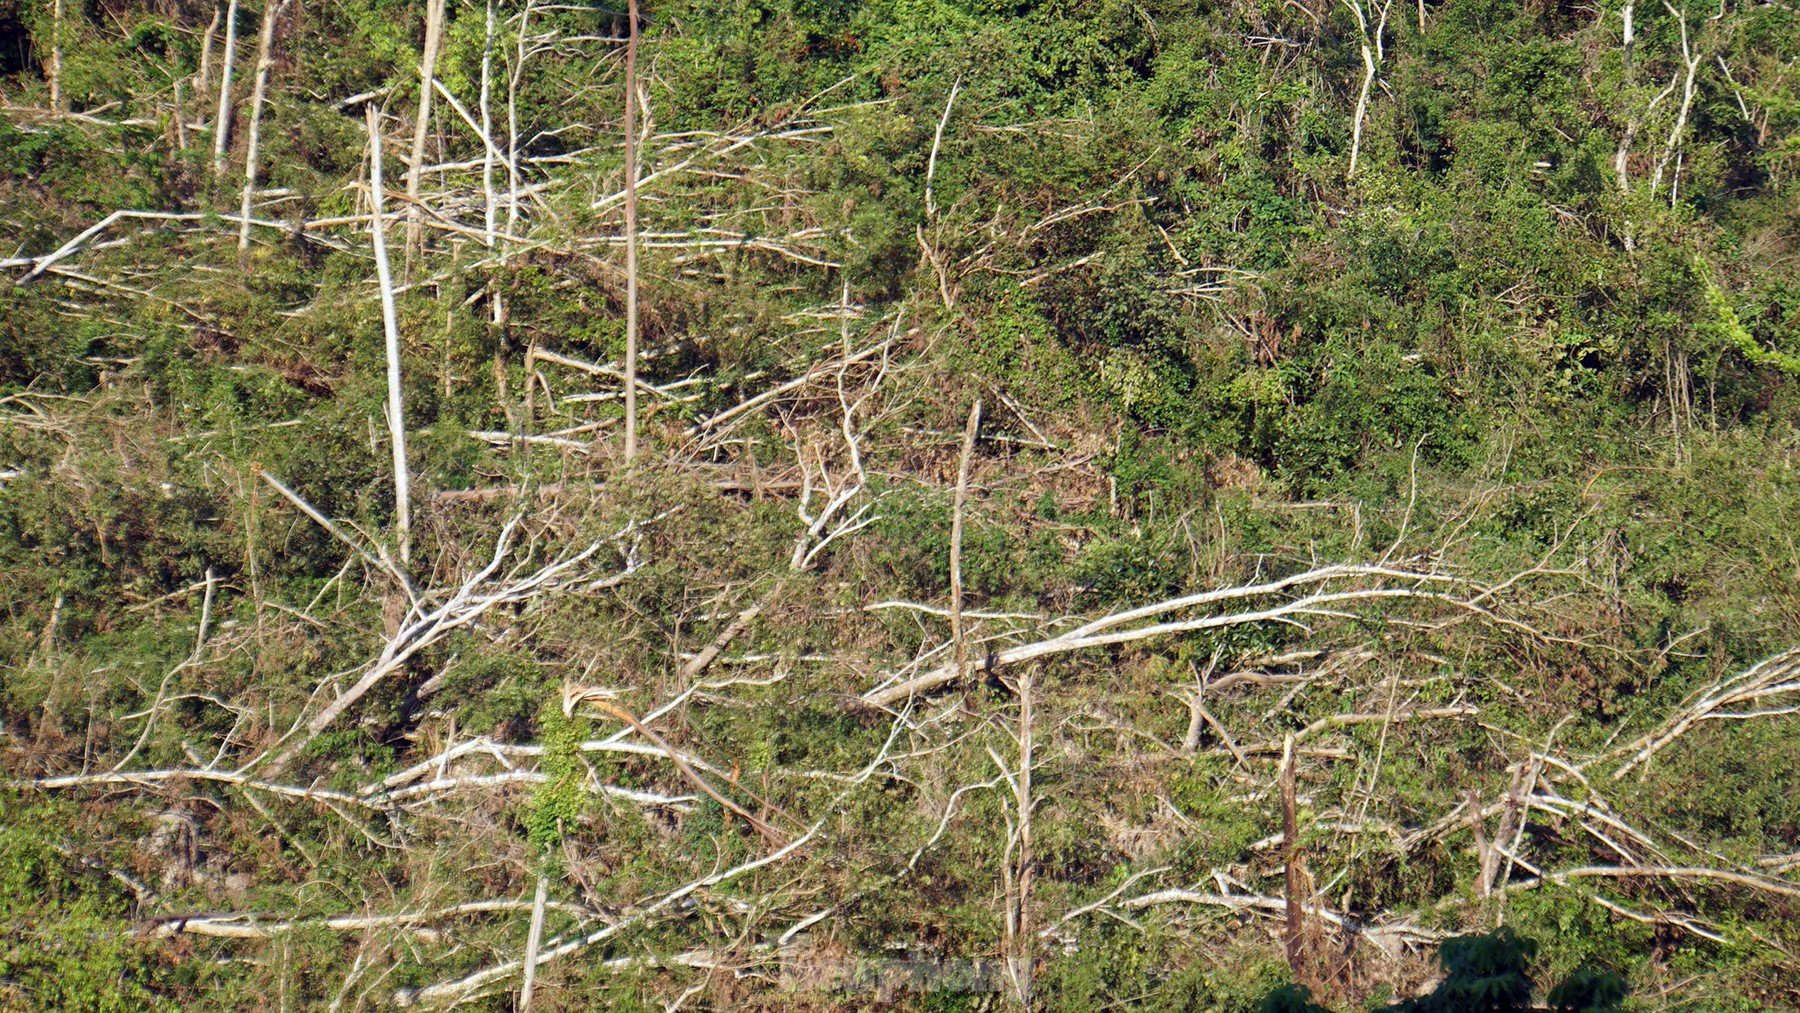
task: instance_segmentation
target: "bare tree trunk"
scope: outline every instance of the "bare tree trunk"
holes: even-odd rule
[[[215,3],[212,17],[205,31],[194,81],[196,92],[203,91],[211,84],[211,66],[215,35],[223,17],[224,8]]]
[[[507,398],[507,382],[504,344],[498,333],[504,318],[504,301],[502,269],[504,262],[504,250],[496,260],[498,203],[494,183],[496,156],[492,102],[493,80],[493,58],[497,30],[495,0],[486,0],[484,38],[480,76],[480,120],[484,146],[482,170],[484,245],[488,253],[488,320],[495,337],[493,370],[498,398],[507,419],[509,429],[517,429],[518,419]]]
[[[62,42],[65,29],[65,0],[54,0],[53,4],[49,61],[46,69],[50,94],[50,105],[53,112],[61,112],[64,108],[64,98],[62,85],[63,57]]]
[[[172,121],[176,137],[175,142],[177,151],[185,150],[187,146],[185,103],[186,99],[183,90],[184,79],[178,78],[172,82],[172,97],[171,101]]]
[[[1033,798],[1032,770],[1034,759],[1034,689],[1032,668],[1028,667],[1020,672],[1017,682],[1020,701],[1019,729],[1018,733],[1020,765],[1015,783],[1015,801],[1019,811],[1018,841],[1015,878],[1017,906],[1013,921],[1015,928],[1015,944],[1008,956],[1010,972],[1016,995],[1022,1008],[1029,1009],[1032,991],[1033,930],[1031,913],[1033,822],[1032,818]]]
[[[1680,25],[1680,43],[1684,72],[1682,100],[1678,115],[1665,143],[1664,153],[1653,171],[1651,193],[1653,197],[1659,190],[1665,172],[1680,148],[1682,134],[1686,127],[1695,95],[1696,75],[1702,57],[1694,52],[1690,40],[1684,11],[1679,12],[1665,1],[1664,6],[1677,18]]]
[[[495,0],[487,0],[484,41],[480,75],[480,115],[484,146],[482,171],[484,224],[484,244],[490,255],[496,246],[497,210],[493,180],[495,166],[491,102],[492,96],[492,58],[496,35]]]
[[[639,10],[637,0],[628,0],[628,35],[626,63],[624,131],[626,260],[627,280],[627,324],[625,362],[625,462],[629,467],[637,456],[637,404],[639,324],[638,311],[637,162],[636,126],[637,84],[636,66],[639,32]]]
[[[1628,123],[1614,157],[1614,172],[1616,184],[1621,194],[1628,194],[1630,187],[1628,172],[1629,154],[1639,128],[1639,121],[1635,118]],[[1629,0],[1623,6],[1621,13],[1622,17],[1621,47],[1627,94],[1631,91],[1634,77],[1632,59],[1635,39],[1634,4]]]
[[[945,107],[935,130],[933,143],[928,160],[924,194],[926,216],[928,220],[936,217],[936,208],[932,188],[936,164],[943,134],[960,88],[960,74],[955,80],[946,101]]]
[[[1622,6],[1622,34],[1621,38],[1623,65],[1628,76],[1632,68],[1633,49],[1635,40],[1634,11],[1634,3],[1629,0]]]
[[[277,22],[285,11],[288,0],[267,0],[263,14],[249,119],[244,181],[240,208],[239,251],[248,250],[250,239],[250,222],[257,176],[260,138],[260,117],[265,101],[268,82],[272,67],[274,39]]]
[[[1360,48],[1364,71],[1353,119],[1352,147],[1346,179],[1353,179],[1359,161],[1363,132],[1372,86],[1378,75],[1380,65],[1385,56],[1382,38],[1393,0],[1385,0],[1379,10],[1379,16],[1372,30],[1361,0],[1343,0],[1356,17],[1361,34]]]
[[[522,988],[517,1009],[521,1013],[528,1013],[532,1003],[547,897],[547,876],[539,875],[535,893],[524,961]]]
[[[411,520],[406,440],[401,384],[400,341],[391,272],[385,239],[380,112],[372,101],[365,108],[370,147],[371,211],[372,237],[382,306],[387,372],[387,416],[392,452],[399,553],[402,565],[410,564],[410,534]]]
[[[520,195],[520,177],[518,165],[519,130],[518,107],[518,93],[528,53],[526,43],[534,0],[526,0],[520,19],[519,33],[508,78],[507,113],[508,135],[507,158],[508,190],[506,236],[517,235]],[[492,320],[497,327],[504,328],[508,319],[504,293],[496,291]],[[503,274],[508,261],[511,240],[501,237],[498,266]],[[526,390],[530,390],[529,377]]]
[[[967,653],[963,625],[962,543],[968,480],[972,454],[979,428],[982,401],[978,398],[972,402],[966,424],[959,463],[953,510],[951,538],[949,550],[949,574],[951,633],[954,647],[956,670],[960,679],[967,670]]]
[[[410,163],[407,174],[406,193],[409,202],[408,217],[408,253],[419,245],[422,227],[419,198],[425,147],[429,130],[436,63],[445,19],[445,0],[428,0],[426,32],[420,70],[420,98],[414,126]]]
[[[1476,901],[1484,899],[1491,894],[1490,871],[1494,866],[1486,836],[1483,808],[1477,791],[1471,786],[1467,792],[1471,830],[1475,845],[1478,867],[1473,891]]]
[[[238,0],[230,0],[225,17],[225,39],[222,57],[221,79],[217,113],[214,125],[214,149],[213,168],[215,176],[222,176],[225,170],[226,156],[230,144],[231,92],[236,43],[236,27],[238,11]]]
[[[1294,751],[1295,737],[1291,733],[1285,738],[1279,778],[1283,825],[1286,918],[1285,935],[1286,956],[1295,977],[1300,980],[1306,973],[1303,899],[1301,895],[1303,887],[1300,865],[1297,812],[1297,794]]]
[[[1347,178],[1353,178],[1358,164],[1364,123],[1371,87],[1377,72],[1377,66],[1373,58],[1371,47],[1365,41],[1361,46],[1361,54],[1365,67],[1365,72],[1359,91],[1353,122],[1353,140]]]
[[[1629,174],[1629,158],[1638,133],[1644,123],[1653,115],[1656,108],[1673,93],[1681,76],[1679,72],[1669,80],[1669,84],[1652,99],[1642,114],[1629,121],[1614,156],[1615,181],[1621,195],[1629,195],[1631,186]],[[1628,252],[1635,249],[1634,227],[1628,216],[1622,223],[1622,244]],[[1672,138],[1678,135],[1679,125]]]

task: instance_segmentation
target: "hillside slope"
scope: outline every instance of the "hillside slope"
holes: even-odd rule
[[[1374,1009],[1431,988],[1442,941],[1505,925],[1542,1002],[1555,982],[1625,981],[1628,1010],[1800,1010],[1800,15],[1789,5],[1285,2],[644,0],[638,42],[627,9],[539,2],[0,2],[0,216],[12,236],[0,310],[0,1009],[307,1008],[1280,1009],[1298,982],[1329,1009]],[[1491,960],[1483,945],[1456,943],[1444,960]]]

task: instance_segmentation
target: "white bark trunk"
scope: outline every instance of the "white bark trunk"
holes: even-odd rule
[[[241,199],[240,213],[239,250],[247,250],[250,242],[250,220],[259,165],[260,121],[273,61],[273,49],[276,26],[287,5],[287,0],[268,0],[265,6],[259,39],[259,49],[255,73],[249,118],[244,180]]]
[[[637,384],[639,329],[638,306],[637,164],[636,111],[638,100],[636,66],[639,32],[638,0],[628,0],[629,25],[626,64],[624,133],[625,137],[625,209],[627,296],[627,326],[625,360],[625,461],[628,466],[635,461],[637,453]]]
[[[51,45],[47,71],[51,107],[53,112],[62,112],[64,107],[64,98],[62,86],[62,73],[63,59],[62,42],[64,33],[65,11],[65,0],[54,0],[52,14]]]
[[[409,202],[408,217],[409,224],[408,243],[409,249],[415,248],[420,240],[422,224],[420,219],[419,202],[421,174],[424,166],[424,152],[430,123],[433,83],[445,16],[445,0],[428,0],[426,32],[420,70],[420,94],[412,142],[411,159],[406,182],[406,194]]]
[[[230,144],[231,90],[236,43],[236,26],[238,11],[238,0],[230,0],[225,17],[225,39],[222,62],[218,107],[214,127],[214,153],[213,166],[215,175],[222,176],[225,170],[226,156]]]
[[[537,882],[528,934],[522,985],[518,1008],[521,1013],[528,1013],[532,1003],[547,896],[547,878],[540,874]]]
[[[392,454],[399,554],[402,565],[410,564],[410,535],[411,519],[406,441],[401,383],[400,342],[391,271],[386,246],[383,207],[382,148],[379,111],[373,103],[365,107],[370,147],[371,210],[372,236],[382,308],[387,371],[387,416]]]

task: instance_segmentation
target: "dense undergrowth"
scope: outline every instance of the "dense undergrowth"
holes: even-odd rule
[[[1800,1009],[1800,755],[1789,675],[1701,714],[1711,688],[1800,643],[1800,16],[1783,3],[1684,8],[1460,0],[1431,4],[767,0],[646,2],[642,53],[644,454],[623,462],[616,362],[624,352],[620,11],[566,6],[450,7],[420,189],[406,198],[426,4],[371,0],[285,7],[274,37],[252,228],[240,249],[238,213],[260,10],[240,7],[232,145],[213,165],[222,37],[204,4],[0,0],[0,215],[14,239],[0,317],[0,1009],[353,1008],[444,996],[509,1009],[517,972],[453,995],[431,989],[522,957],[540,881],[545,939],[598,935],[537,972],[538,1008],[1255,1009],[1295,980],[1330,1009],[1373,1009],[1431,991],[1442,938],[1509,925],[1525,983],[1625,981],[1627,1010]],[[399,556],[362,113],[341,100],[380,89],[413,502],[410,564]],[[1215,608],[1278,609],[1316,591],[1348,598],[1007,663],[1003,653],[1119,611],[1332,565],[1383,567],[1237,597]],[[981,400],[959,541],[970,672],[891,702],[880,687],[951,663],[949,576],[965,416]],[[429,639],[321,728],[308,724],[440,605],[569,565]],[[595,686],[659,734],[655,743],[572,691]],[[193,217],[120,220],[59,257],[54,252],[121,208]],[[1296,840],[1284,839],[1281,769],[1293,778]]]

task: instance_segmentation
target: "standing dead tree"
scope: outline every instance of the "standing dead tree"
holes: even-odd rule
[[[52,9],[50,45],[44,72],[48,82],[51,111],[59,113],[65,111],[65,98],[63,90],[63,43],[66,30],[66,0],[53,0]]]
[[[1385,59],[1385,51],[1383,38],[1393,0],[1383,0],[1377,9],[1372,0],[1339,0],[1354,15],[1359,29],[1359,48],[1364,70],[1353,118],[1352,145],[1346,179],[1353,179],[1358,165],[1371,90]]]
[[[249,117],[244,179],[241,198],[238,244],[240,250],[248,250],[250,242],[250,223],[259,165],[262,114],[274,58],[275,36],[278,24],[290,0],[267,0],[263,12]]]
[[[636,119],[638,100],[637,65],[639,30],[638,0],[628,0],[628,35],[625,72],[624,121],[624,175],[627,291],[624,408],[625,443],[623,451],[627,467],[636,461],[638,432],[637,397],[639,338],[638,201],[637,189],[638,169],[638,145]]]
[[[414,124],[410,161],[406,178],[406,192],[409,222],[407,247],[409,255],[417,249],[421,236],[421,179],[425,162],[424,154],[431,121],[431,110],[438,53],[445,20],[446,0],[427,0],[426,29],[420,65],[419,98]]]
[[[387,372],[387,395],[386,410],[391,449],[399,558],[403,566],[411,562],[411,521],[410,484],[402,387],[401,348],[392,274],[385,239],[385,221],[383,208],[382,139],[379,108],[373,101],[364,105],[370,152],[370,224],[381,304]]]
[[[215,176],[223,176],[230,142],[230,127],[232,115],[231,94],[237,37],[237,25],[239,6],[238,0],[229,0],[225,15],[225,31],[217,111],[214,122],[213,169]]]
[[[1671,161],[1675,160],[1675,174],[1671,182],[1670,203],[1675,203],[1678,193],[1680,164],[1678,160],[1682,136],[1687,126],[1696,91],[1696,75],[1704,57],[1691,42],[1685,10],[1679,12],[1665,0],[1664,6],[1679,23],[1680,33],[1682,97],[1675,121],[1664,144],[1664,151],[1653,172],[1651,191],[1652,197],[1658,193],[1665,174],[1669,169]]]

